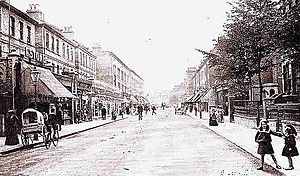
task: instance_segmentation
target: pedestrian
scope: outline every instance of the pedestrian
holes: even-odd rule
[[[195,116],[197,116],[197,108],[198,107],[194,106]]]
[[[138,105],[137,109],[139,118],[138,119],[138,120],[142,120],[142,115],[143,109],[142,105]]]
[[[103,120],[106,120],[106,109],[104,105],[101,110],[101,115]]]
[[[156,109],[155,105],[154,104],[152,107],[152,115],[157,113],[155,111]]]
[[[126,114],[129,115],[130,114],[130,110],[129,106],[126,106]]]
[[[147,114],[148,110],[148,106],[146,105],[144,105],[145,114]]]
[[[296,146],[296,142],[295,138],[297,135],[296,129],[291,125],[289,124],[290,125],[286,125],[285,128],[283,135],[285,142],[284,142],[285,144],[282,151],[282,156],[286,156],[288,158],[289,166],[290,167],[284,169],[289,170],[295,169],[294,168],[292,158],[292,157],[300,155],[299,154],[299,153]]]
[[[218,126],[217,118],[215,109],[212,109],[210,115],[209,122],[209,126]]]
[[[56,118],[58,126],[58,130],[61,131],[61,127],[63,123],[63,114],[62,107],[61,106],[63,105],[59,104],[57,109],[56,112]]]
[[[112,120],[116,120],[117,116],[117,111],[114,107],[114,109],[112,109]]]
[[[118,109],[119,109],[119,116],[120,114],[123,119],[124,117],[123,109],[120,105]]]
[[[17,135],[18,123],[19,119],[18,118],[16,115],[16,111],[14,110],[9,110],[7,116],[6,126],[7,126],[5,133],[6,134],[5,145],[15,145],[19,144],[18,133]]]
[[[276,159],[274,155],[274,151],[271,142],[272,142],[271,135],[281,136],[281,134],[279,134],[270,130],[270,127],[267,120],[263,119],[264,120],[261,120],[259,125],[258,130],[255,136],[255,142],[259,143],[258,144],[258,148],[257,153],[261,155],[261,166],[256,170],[263,170],[264,158],[265,154],[270,154],[275,164],[277,169],[281,169],[281,168],[278,164]]]

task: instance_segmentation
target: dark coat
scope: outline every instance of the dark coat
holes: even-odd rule
[[[104,108],[101,109],[102,116],[105,116],[106,114],[106,109]]]
[[[217,117],[216,119],[216,115],[217,114],[213,113],[211,114],[210,115],[209,122],[209,126],[218,126]]]
[[[297,149],[296,144],[295,136],[293,135],[289,135],[285,137],[285,143],[284,147],[282,151],[282,156],[286,156],[286,157],[290,156],[291,157],[300,155],[299,154],[299,153]]]
[[[143,112],[143,108],[140,104],[137,108],[138,113],[142,113]]]
[[[11,115],[7,120],[6,124],[8,127],[6,131],[6,136],[5,145],[15,145],[19,144],[19,141],[17,133],[18,126],[18,122],[19,120],[17,116],[15,115]]]
[[[257,153],[260,154],[274,154],[274,150],[271,143],[272,141],[271,135],[282,136],[278,133],[274,132],[270,130],[266,131],[262,131],[258,130],[257,134],[256,132],[255,140],[258,144],[258,148]]]

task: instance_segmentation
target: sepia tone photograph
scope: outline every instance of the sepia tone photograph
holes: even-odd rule
[[[300,176],[300,170],[300,29],[300,0],[87,0],[83,1],[67,0],[0,0],[0,175],[7,176],[270,176]]]

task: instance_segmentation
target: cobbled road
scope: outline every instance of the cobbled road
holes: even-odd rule
[[[255,169],[259,166],[259,160],[241,150],[236,146],[203,126],[201,122],[182,115],[175,115],[172,109],[157,111],[157,115],[148,114],[144,116],[142,121],[138,121],[138,117],[136,116],[104,126],[62,139],[57,147],[52,146],[48,150],[43,146],[38,146],[34,148],[23,150],[0,157],[0,175],[34,175],[38,176],[45,175],[73,175],[130,176],[141,176],[156,175],[160,176],[173,175],[179,176],[238,175],[280,175],[278,172],[270,167],[266,167],[266,171],[259,171]]]

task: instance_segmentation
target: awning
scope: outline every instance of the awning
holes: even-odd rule
[[[52,95],[52,96],[56,97],[65,98],[78,98],[72,94],[68,89],[61,84],[59,80],[54,76],[50,70],[39,67],[36,67],[37,69],[40,73],[40,82],[41,82],[48,88]]]
[[[134,104],[138,104],[139,102],[139,100],[134,96],[130,96],[130,101]]]
[[[210,89],[207,89],[197,101],[200,102],[211,102],[215,101],[215,96],[214,98],[215,94],[214,96],[214,90],[212,88],[208,88]]]
[[[190,96],[186,101],[188,103],[194,103],[194,100],[198,94],[194,94]]]

